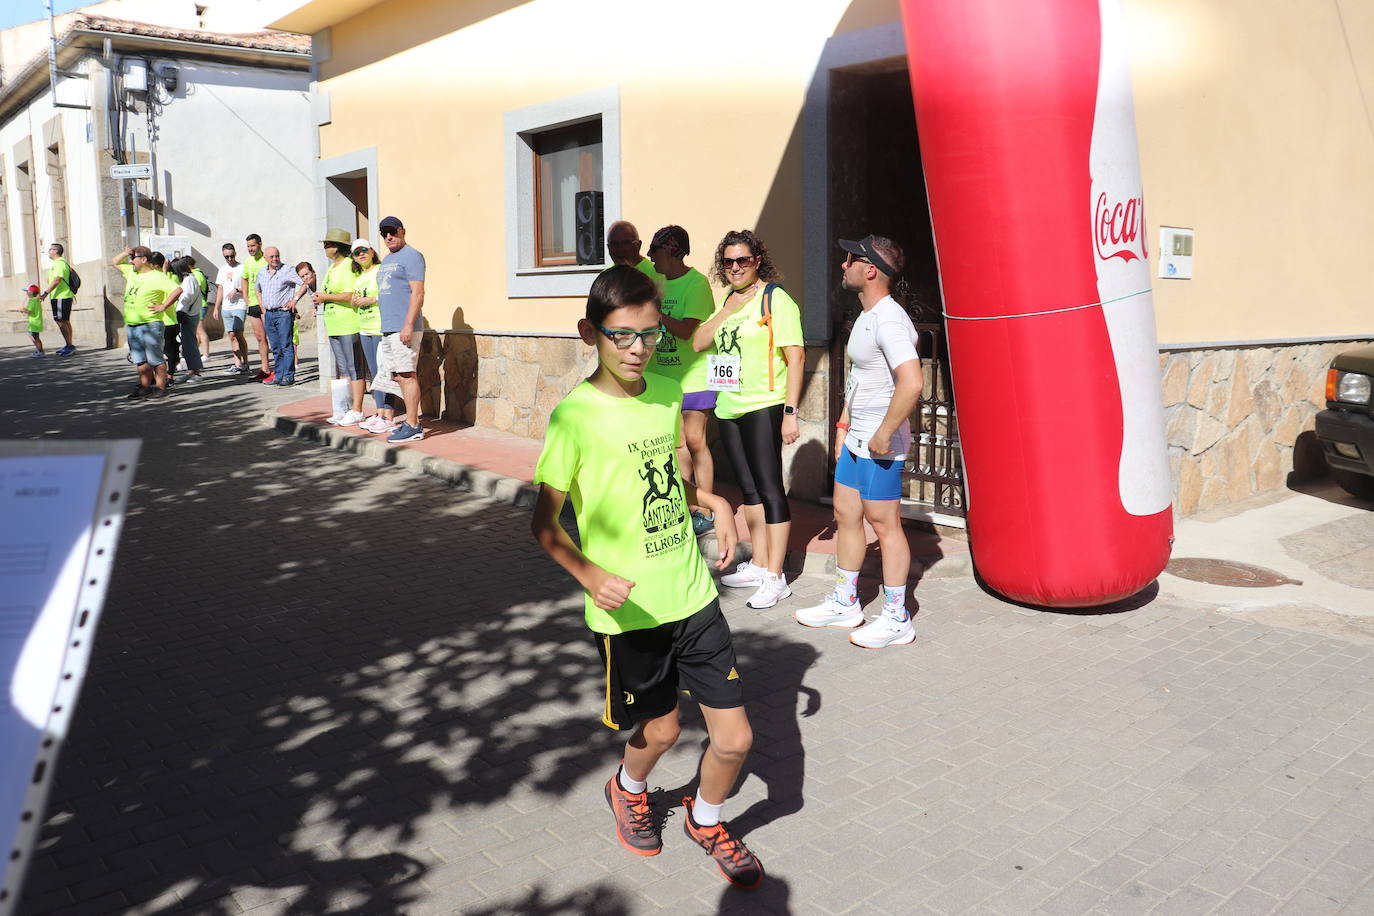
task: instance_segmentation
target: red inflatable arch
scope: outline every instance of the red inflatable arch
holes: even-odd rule
[[[1162,572],[1172,540],[1171,491],[1124,21],[1117,0],[902,0],[915,110],[945,302],[950,359],[965,469],[970,537],[977,569],[989,587],[1012,599],[1042,606],[1075,607],[1107,603],[1136,593]]]

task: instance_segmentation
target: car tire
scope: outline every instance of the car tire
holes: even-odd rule
[[[1336,468],[1329,468],[1333,478],[1340,487],[1350,494],[1363,499],[1374,500],[1374,477]]]

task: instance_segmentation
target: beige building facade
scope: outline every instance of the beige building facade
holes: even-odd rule
[[[386,0],[312,0],[272,24],[313,37],[315,110],[319,126],[316,229],[338,224],[367,234],[386,213],[399,216],[430,264],[425,315],[427,408],[463,421],[539,438],[551,407],[587,370],[590,354],[572,332],[605,249],[577,258],[579,236],[625,217],[646,237],[668,222],[685,226],[693,238],[691,265],[708,271],[717,242],[727,229],[752,227],[765,238],[803,311],[808,350],[803,439],[786,453],[793,494],[814,498],[829,490],[827,462],[844,325],[855,309],[837,290],[837,238],[878,230],[906,242],[920,319],[939,325],[939,292],[897,0],[664,4]],[[1188,514],[1282,485],[1321,458],[1305,451],[1331,353],[1374,335],[1374,314],[1360,264],[1374,237],[1365,215],[1374,203],[1374,5],[1345,0],[1315,8],[1272,0],[1126,0],[1152,264],[1156,275],[1160,227],[1193,230],[1193,278],[1154,281],[1176,510]],[[928,437],[958,438],[938,410],[923,418]]]

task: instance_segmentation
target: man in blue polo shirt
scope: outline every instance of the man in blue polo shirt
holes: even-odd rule
[[[405,228],[396,216],[388,216],[381,221],[378,228],[388,250],[378,272],[378,303],[381,319],[382,340],[379,345],[377,377],[382,381],[383,391],[394,383],[399,385],[406,412],[405,418],[388,438],[391,443],[423,439],[424,431],[420,425],[420,386],[416,372],[423,325],[421,315],[425,292],[425,258],[419,251],[406,243]]]

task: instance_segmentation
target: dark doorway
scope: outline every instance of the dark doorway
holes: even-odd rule
[[[965,510],[953,400],[950,388],[938,270],[906,59],[898,56],[831,72],[828,121],[830,246],[835,262],[831,295],[831,416],[838,416],[842,409],[845,372],[844,343],[860,308],[856,297],[838,287],[840,252],[835,243],[839,238],[860,238],[871,232],[891,237],[903,246],[907,256],[905,305],[920,333],[925,382],[921,402],[912,418],[913,442],[906,464],[908,514],[931,521],[959,524]]]

